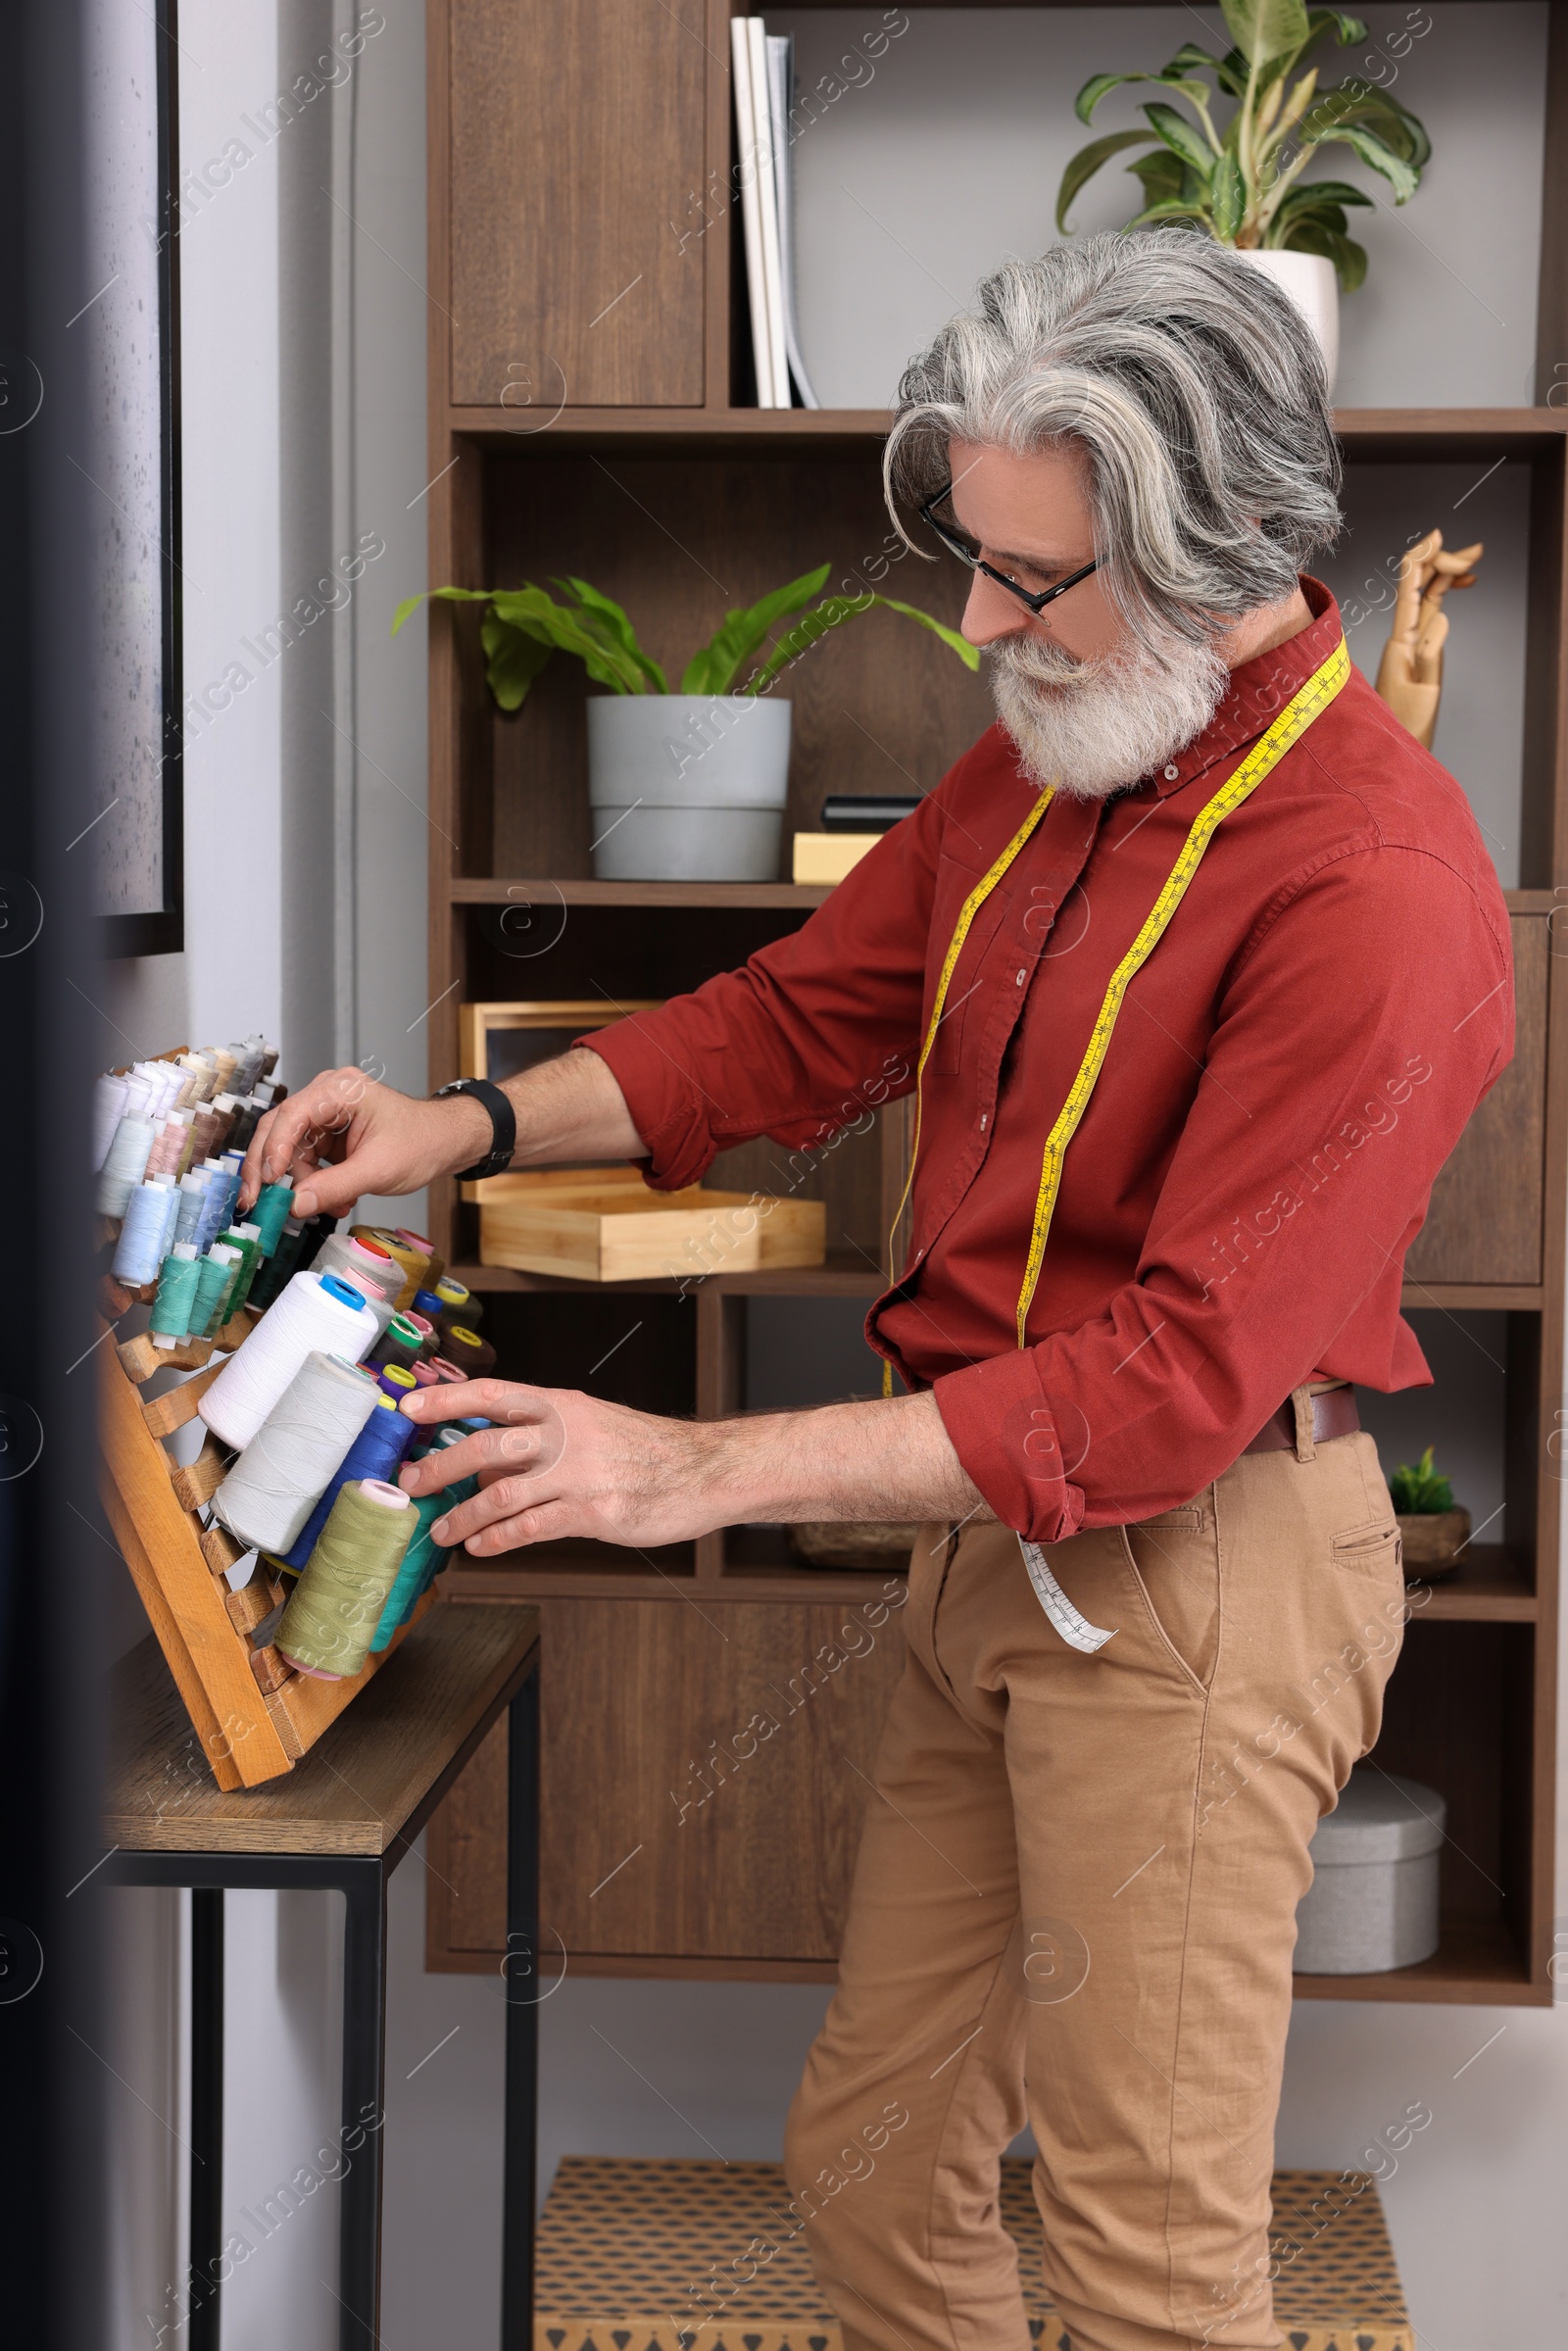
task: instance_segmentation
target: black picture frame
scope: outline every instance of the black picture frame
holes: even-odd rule
[[[154,0],[160,233],[158,257],[160,387],[161,642],[161,813],[163,903],[158,908],[101,916],[104,952],[111,959],[176,953],[183,951],[183,718],[181,573],[179,567],[181,503],[179,352],[177,0]]]

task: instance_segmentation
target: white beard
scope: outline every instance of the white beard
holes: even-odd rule
[[[1170,636],[1157,643],[1134,642],[1112,654],[1079,661],[1040,638],[1009,636],[989,647],[993,692],[1000,718],[1017,747],[1025,773],[1035,782],[1079,799],[1102,799],[1164,766],[1207,726],[1227,688],[1230,673],[1212,647]]]

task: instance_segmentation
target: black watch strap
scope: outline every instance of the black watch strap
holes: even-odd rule
[[[502,1087],[486,1079],[462,1079],[440,1088],[432,1099],[441,1099],[455,1095],[468,1095],[477,1100],[489,1113],[493,1132],[492,1150],[470,1167],[459,1172],[453,1180],[460,1182],[475,1182],[504,1172],[510,1167],[516,1141],[515,1116],[513,1102]]]

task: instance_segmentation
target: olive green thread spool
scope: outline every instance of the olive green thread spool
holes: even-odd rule
[[[285,1610],[276,1635],[276,1647],[286,1662],[312,1677],[333,1680],[352,1678],[364,1667],[386,1601],[415,1530],[416,1516],[409,1495],[384,1481],[368,1479],[343,1486]]]

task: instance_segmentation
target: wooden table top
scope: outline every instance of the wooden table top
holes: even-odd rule
[[[539,1611],[527,1604],[464,1602],[439,1604],[414,1627],[388,1661],[291,1771],[262,1786],[225,1792],[218,1788],[155,1638],[150,1636],[122,1661],[113,1680],[114,1731],[104,1815],[105,1841],[124,1851],[380,1855],[413,1837],[522,1680],[539,1642]]]

